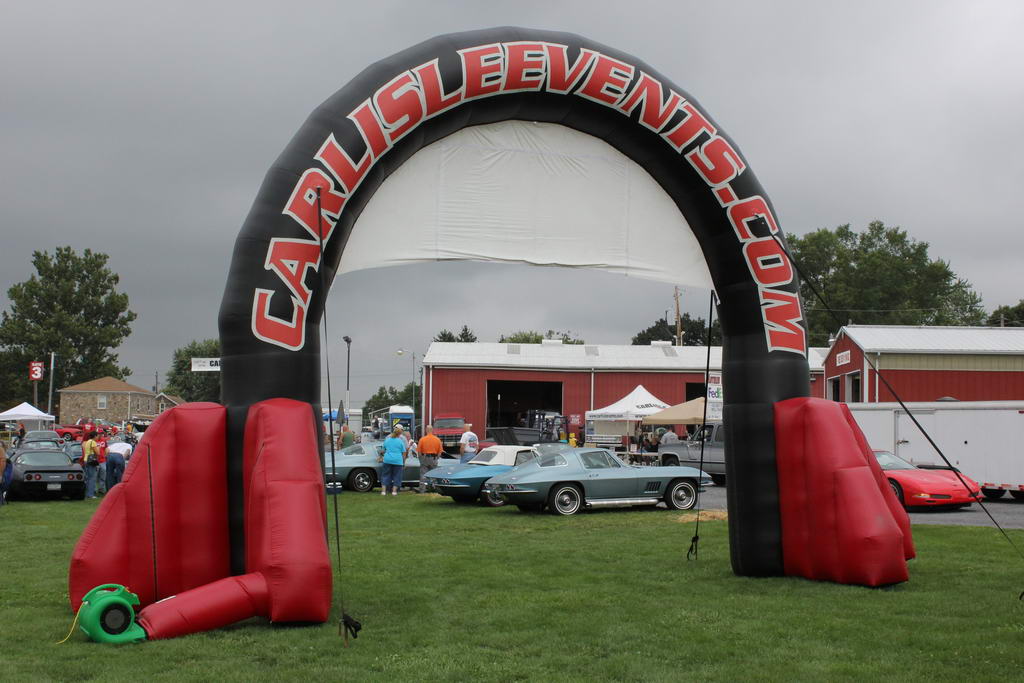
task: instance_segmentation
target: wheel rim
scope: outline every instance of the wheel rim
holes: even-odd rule
[[[560,514],[573,514],[580,508],[580,497],[578,492],[575,488],[569,487],[565,487],[557,491],[555,498],[555,507]]]
[[[494,490],[489,490],[486,495],[487,502],[490,506],[495,507],[505,505],[506,501],[498,494]]]
[[[694,505],[696,497],[695,492],[689,484],[682,482],[674,487],[671,494],[672,502],[677,509],[687,509]]]
[[[361,492],[369,491],[372,486],[372,480],[369,474],[365,472],[358,472],[354,478],[354,489]]]

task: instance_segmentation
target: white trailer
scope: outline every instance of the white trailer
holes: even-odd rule
[[[910,412],[928,433],[954,467],[981,484],[984,494],[991,499],[1001,498],[1008,490],[1014,498],[1024,499],[1024,401],[992,401],[988,402],[917,402],[905,404]],[[944,467],[942,460],[898,403],[850,403],[849,407],[872,449],[891,451],[901,458],[919,466]]]

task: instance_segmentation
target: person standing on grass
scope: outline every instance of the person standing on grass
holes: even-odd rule
[[[98,468],[97,473],[96,492],[100,495],[104,495],[107,491],[107,447],[106,436],[101,433],[97,435],[94,431],[94,438],[97,444]]]
[[[390,436],[384,440],[383,445],[384,451],[381,476],[382,490],[381,495],[387,495],[389,487],[393,496],[397,496],[402,483],[405,454],[407,450],[406,442],[402,437],[403,429],[401,425],[396,425]]]
[[[7,455],[4,442],[0,440],[0,505],[6,504],[6,499],[7,489],[9,485],[9,480],[8,467],[10,462]],[[13,470],[12,465],[9,469]]]
[[[96,432],[89,432],[82,444],[82,458],[84,465],[84,470],[86,493],[86,498],[93,499],[96,497],[96,490],[99,462],[98,444],[95,440]]]
[[[478,436],[472,430],[472,423],[466,423],[464,427],[464,432],[460,440],[460,462],[465,463],[471,461],[476,454],[479,444]]]
[[[438,437],[433,434],[433,429],[432,425],[426,425],[426,434],[418,441],[418,457],[420,465],[420,474],[419,487],[415,490],[419,493],[426,493],[426,476],[429,471],[436,468],[438,459],[443,451],[442,443]]]

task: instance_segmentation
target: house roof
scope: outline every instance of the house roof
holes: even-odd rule
[[[849,325],[840,329],[840,335],[845,334],[865,352],[874,353],[996,354],[1024,354],[1024,327],[989,327]]]
[[[424,357],[423,364],[429,366],[464,367],[490,367],[527,369],[538,368],[558,370],[639,370],[703,372],[707,359],[707,349],[702,346],[674,346],[667,344],[637,345],[569,344],[553,343],[531,344],[515,344],[484,342],[432,342]],[[828,349],[815,349],[807,357],[812,371],[821,371]],[[714,345],[711,349],[711,370],[721,371],[722,347]]]
[[[153,392],[141,388],[127,383],[121,380],[108,376],[60,389],[59,392],[77,392],[138,393],[152,396]]]
[[[178,405],[186,402],[182,397],[174,395],[169,394],[165,392],[161,392],[157,395],[157,399],[163,397]]]

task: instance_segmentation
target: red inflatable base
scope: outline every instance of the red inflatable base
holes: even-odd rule
[[[325,622],[330,608],[332,575],[326,540],[325,497],[314,416],[310,404],[284,399],[274,399],[253,405],[248,412],[244,448],[244,486],[246,506],[246,575],[230,577],[227,499],[225,408],[215,404],[185,404],[162,414],[146,432],[130,462],[121,484],[111,489],[83,533],[73,553],[69,575],[69,595],[72,607],[77,610],[85,593],[99,584],[120,583],[138,595],[143,608],[138,621],[150,638],[167,638],[215,628],[257,615],[278,622]]]
[[[893,494],[871,450],[845,404],[815,398],[794,398],[775,405],[776,458],[778,473],[784,568],[786,575],[868,586],[877,586],[903,582],[909,578],[906,561],[915,555],[908,516]]]

